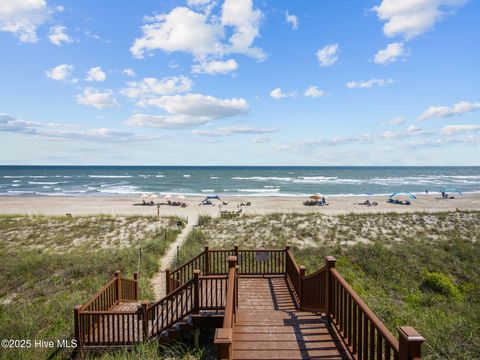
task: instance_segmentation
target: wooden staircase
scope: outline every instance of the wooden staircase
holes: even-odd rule
[[[285,277],[274,277],[270,278],[239,278],[239,294],[238,309],[233,336],[233,359],[349,359],[340,341],[336,340],[336,335],[331,326],[327,326],[320,315],[309,312],[298,310],[288,286]]]

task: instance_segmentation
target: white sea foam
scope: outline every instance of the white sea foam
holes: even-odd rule
[[[64,182],[50,182],[30,181],[27,183],[37,185],[56,185],[62,183],[66,183]]]
[[[185,178],[189,178],[192,176],[189,174],[184,174],[183,177]]]
[[[236,189],[237,192],[257,193],[266,193],[277,192],[281,190],[279,188],[273,189],[268,189],[262,188],[264,189]]]
[[[212,189],[205,189],[200,191],[203,193],[212,193],[215,191]]]
[[[164,175],[155,175],[155,177],[159,178],[163,178],[166,176]]]
[[[218,179],[219,177],[214,176],[210,176],[210,179]]]
[[[128,175],[88,175],[88,177],[93,178],[107,178],[105,179],[112,178],[132,178],[132,176]]]
[[[258,176],[254,176],[252,177],[233,177],[230,179],[235,180],[245,180],[264,181],[290,181],[293,179],[290,177],[266,177]]]
[[[101,193],[112,194],[120,194],[124,195],[135,194],[142,194],[145,192],[143,191],[139,191],[139,188],[135,186],[129,185],[124,185],[120,186],[114,186],[103,188],[99,190]]]

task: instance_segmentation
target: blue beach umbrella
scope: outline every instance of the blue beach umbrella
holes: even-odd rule
[[[396,192],[398,193],[392,193],[394,194],[390,195],[390,198],[393,198],[401,196],[406,196],[413,200],[416,199],[416,196],[410,193],[400,192]]]
[[[462,196],[463,196],[463,193],[460,191],[459,190],[450,188],[451,189],[444,189],[441,191],[439,192],[450,193],[456,193]]]

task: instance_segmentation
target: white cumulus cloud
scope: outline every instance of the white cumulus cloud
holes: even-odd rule
[[[451,135],[459,133],[466,133],[471,132],[480,131],[480,125],[470,124],[472,125],[448,125],[442,128],[442,133],[446,135]]]
[[[222,127],[215,130],[193,130],[191,134],[208,137],[219,137],[230,136],[234,134],[262,134],[273,133],[279,130],[276,128],[258,128],[246,126],[231,126],[229,127]]]
[[[50,11],[45,0],[2,0],[0,3],[0,31],[11,32],[22,42],[34,43],[38,41],[37,32],[37,27],[43,24],[47,20]]]
[[[467,0],[382,0],[380,5],[374,7],[373,9],[381,21],[385,22],[383,29],[384,34],[389,37],[400,35],[408,40],[434,28],[435,23],[439,21],[454,10],[459,8],[465,4]]]
[[[387,124],[390,125],[400,125],[404,123],[405,121],[403,117],[399,116],[394,118],[393,118],[387,121]]]
[[[280,99],[290,97],[295,97],[296,95],[297,94],[293,91],[288,93],[283,92],[281,88],[275,88],[270,92],[270,96],[275,99]]]
[[[297,30],[299,25],[298,26],[299,22],[298,17],[292,14],[288,14],[290,13],[287,11],[285,13],[285,21],[289,24],[290,24],[293,30]]]
[[[135,71],[131,68],[127,68],[123,70],[122,73],[123,74],[129,77],[134,77],[136,76]]]
[[[101,67],[93,67],[88,70],[85,80],[92,82],[101,82],[106,80],[106,74],[102,69]]]
[[[69,77],[70,77],[72,73],[74,68],[73,65],[67,64],[61,64],[49,70],[46,70],[45,73],[47,77],[53,80],[60,81],[67,81]]]
[[[120,107],[120,105],[114,96],[112,90],[106,90],[102,91],[89,87],[84,89],[84,90],[81,94],[77,94],[75,98],[78,104],[95,107],[95,108],[100,109],[113,108]]]
[[[72,43],[73,41],[70,37],[66,32],[67,31],[67,27],[58,25],[59,26],[54,26],[50,28],[49,37],[50,42],[58,46],[59,46],[63,43]]]
[[[208,56],[222,57],[226,54],[235,53],[244,54],[260,60],[264,59],[265,55],[261,49],[252,46],[254,41],[258,37],[262,13],[259,9],[253,9],[253,0],[225,0],[220,17],[213,17],[206,13],[198,13],[186,7],[177,7],[167,14],[162,14],[147,18],[146,23],[142,28],[143,35],[135,40],[130,50],[134,57],[141,58],[148,52],[156,50],[162,50],[168,53],[175,52],[183,52],[190,53],[197,59],[204,59]],[[231,35],[225,42],[226,33]]]
[[[347,88],[353,89],[354,88],[371,88],[374,86],[384,86],[390,84],[391,84],[395,81],[392,79],[371,79],[367,81],[353,81],[349,82],[346,84]]]
[[[200,61],[200,63],[192,66],[192,72],[197,74],[202,73],[213,75],[214,74],[225,74],[233,71],[238,68],[238,63],[234,59],[230,59],[225,61],[218,61],[214,60],[210,61]]]
[[[375,54],[374,59],[375,63],[384,65],[387,64],[392,63],[398,60],[407,56],[407,52],[404,47],[403,43],[396,42],[394,43],[388,44],[386,48],[380,50]]]
[[[422,112],[422,114],[417,118],[422,121],[434,118],[444,118],[462,115],[476,111],[480,109],[480,102],[474,103],[465,101],[461,101],[456,103],[453,107],[443,106],[431,106]]]
[[[164,95],[169,95],[181,93],[191,90],[193,83],[190,78],[183,76],[178,76],[174,77],[168,77],[160,79],[151,77],[142,79],[141,81],[131,81],[127,82],[127,86],[121,90],[121,94],[130,98],[137,98],[141,100],[144,99]]]
[[[326,94],[326,92],[322,90],[319,90],[317,86],[311,86],[307,88],[304,93],[304,96],[311,97],[315,98],[325,96]]]
[[[330,66],[334,64],[338,61],[338,56],[339,48],[338,44],[330,44],[318,50],[316,54],[318,60],[321,67],[326,67]]]
[[[249,110],[249,106],[247,101],[241,98],[221,99],[211,96],[200,94],[189,94],[182,95],[164,96],[155,98],[145,99],[145,105],[154,106],[162,109],[168,113],[167,115],[136,114],[127,120],[127,124],[136,126],[165,128],[188,127],[202,125],[215,120],[241,115],[247,114]]]

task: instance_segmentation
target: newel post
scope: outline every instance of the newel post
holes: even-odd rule
[[[194,285],[193,283],[194,291],[194,307],[193,312],[194,314],[198,314],[200,309],[200,297],[199,280],[200,270],[196,269],[193,271],[194,279]]]
[[[238,271],[237,268],[237,257],[235,256],[230,256],[228,257],[229,275],[230,273],[230,269],[234,268],[235,269],[234,278],[235,285],[234,302],[233,312],[235,313],[236,312],[235,310],[237,306],[237,279],[236,272]]]
[[[133,275],[134,283],[134,287],[135,295],[134,293],[135,299],[136,300],[138,300],[138,289],[139,291],[138,282],[138,272],[134,272]]]
[[[399,360],[406,360],[421,359],[421,345],[425,340],[413,327],[405,326],[396,327],[399,334]]]
[[[74,337],[76,341],[77,345],[76,349],[81,349],[81,341],[80,334],[82,333],[80,330],[80,315],[79,315],[82,305],[76,305],[74,308]]]
[[[171,288],[170,273],[170,269],[167,268],[165,271],[165,278],[166,290],[166,294],[164,295],[168,295],[171,291],[170,286]]]
[[[149,325],[148,312],[147,304],[146,302],[142,302],[141,305],[141,310],[143,321],[143,341],[146,341],[148,337],[148,323]]]
[[[204,257],[205,255],[204,262],[204,273],[205,275],[209,275],[210,273],[210,264],[209,251],[209,247],[207,246],[205,246],[204,251]]]
[[[116,283],[117,284],[116,289],[117,290],[116,292],[117,302],[120,303],[121,299],[121,293],[122,295],[121,288],[121,273],[118,269],[115,273]]]
[[[334,296],[333,287],[330,270],[335,267],[336,259],[332,256],[326,256],[325,259],[326,264],[325,265],[325,311],[328,323],[330,323],[331,316],[332,312],[332,305],[334,301],[333,296]]]

